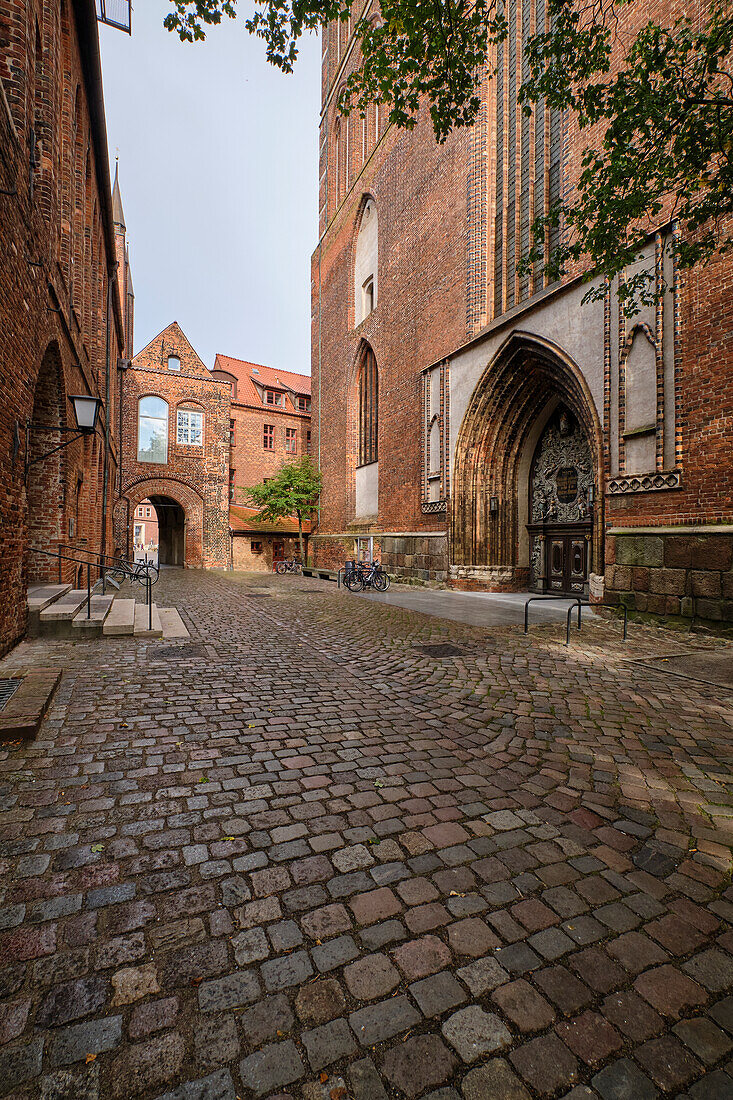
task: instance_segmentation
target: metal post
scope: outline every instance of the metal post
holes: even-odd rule
[[[87,562],[87,619],[90,619],[91,615],[91,596],[90,573],[90,564],[91,563]]]
[[[63,583],[62,578],[62,566],[61,545],[59,545],[58,550],[58,583],[61,584]]]
[[[570,632],[571,618],[574,606],[573,604],[570,604],[567,615],[566,632],[566,640],[565,645],[568,646],[570,638]]]
[[[152,586],[150,574],[148,573],[146,577],[147,594],[148,602],[148,607],[149,629],[151,632],[152,628]]]
[[[580,599],[578,599],[578,621],[577,625],[579,632],[581,628],[581,614],[582,604]]]
[[[623,604],[624,620],[623,640],[626,641],[627,639],[628,613],[628,610],[626,604]]]
[[[524,613],[524,634],[528,634],[528,622],[529,608],[530,598],[525,602]]]

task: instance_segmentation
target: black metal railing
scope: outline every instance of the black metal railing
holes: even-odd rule
[[[528,634],[529,624],[529,606],[531,602],[540,601],[571,602],[567,612],[566,629],[566,638],[565,645],[569,646],[570,636],[570,627],[572,614],[577,604],[577,630],[581,631],[581,616],[582,608],[591,606],[590,602],[579,597],[546,594],[532,596],[526,600],[524,608],[524,633]],[[624,621],[623,630],[623,641],[627,640],[628,632],[628,614],[626,606],[622,604]]]
[[[58,583],[63,585],[63,562],[69,562],[86,567],[87,607],[87,619],[91,618],[91,597],[93,589],[101,582],[103,595],[106,591],[106,578],[108,573],[129,578],[145,585],[148,614],[148,629],[152,631],[152,576],[148,570],[141,571],[139,567],[123,559],[82,548],[76,549],[73,555],[61,554],[62,549],[69,548],[61,543],[56,551],[49,551],[29,545],[29,551],[54,559],[58,567]],[[98,571],[99,576],[92,585],[91,574],[93,569]],[[97,559],[93,561],[79,557],[81,553]]]

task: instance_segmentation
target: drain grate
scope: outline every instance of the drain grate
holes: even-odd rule
[[[462,655],[467,651],[448,643],[442,644],[434,644],[414,647],[416,651],[429,657],[436,658],[452,657]]]
[[[8,678],[4,679],[0,679],[0,710],[3,709],[22,682],[22,678]]]
[[[149,653],[149,659],[153,661],[174,660],[186,660],[196,658],[206,658],[207,654],[203,646],[195,644],[187,644],[182,645],[176,645],[162,646]]]

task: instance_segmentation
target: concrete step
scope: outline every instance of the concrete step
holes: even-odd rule
[[[172,639],[189,638],[190,634],[185,626],[177,609],[173,608],[158,608],[158,612],[162,628],[164,639]]]
[[[72,624],[74,629],[80,631],[86,636],[101,636],[104,623],[113,604],[114,596],[100,595],[92,595],[90,605],[90,614],[88,618],[86,604],[74,618]]]
[[[134,635],[137,637],[161,638],[163,634],[159,612],[156,604],[152,604],[152,629],[149,629],[149,621],[148,608],[146,604],[135,604]]]
[[[50,604],[40,612],[38,632],[41,636],[62,637],[73,637],[73,620],[82,608],[86,608],[87,593],[85,589],[71,589]]]
[[[27,599],[29,612],[40,612],[50,604],[68,592],[72,587],[70,583],[64,584],[47,584],[29,585]]]
[[[103,624],[103,634],[106,636],[133,635],[135,627],[135,600],[116,597],[113,601],[111,609]]]

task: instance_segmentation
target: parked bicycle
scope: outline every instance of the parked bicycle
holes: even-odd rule
[[[148,576],[152,584],[158,582],[159,570],[155,563],[146,559],[142,560],[130,560],[126,555],[115,559],[113,564],[106,569],[106,575],[115,580],[123,580],[128,577],[142,584],[146,583]]]
[[[371,562],[355,562],[347,568],[344,581],[345,585],[350,592],[359,592],[367,588],[372,588],[380,592],[386,592],[390,585],[389,575],[381,568],[381,564],[375,560]]]
[[[302,573],[302,563],[298,560],[294,558],[292,559],[284,559],[275,563],[275,570],[277,573],[282,575],[287,573],[300,574]]]

